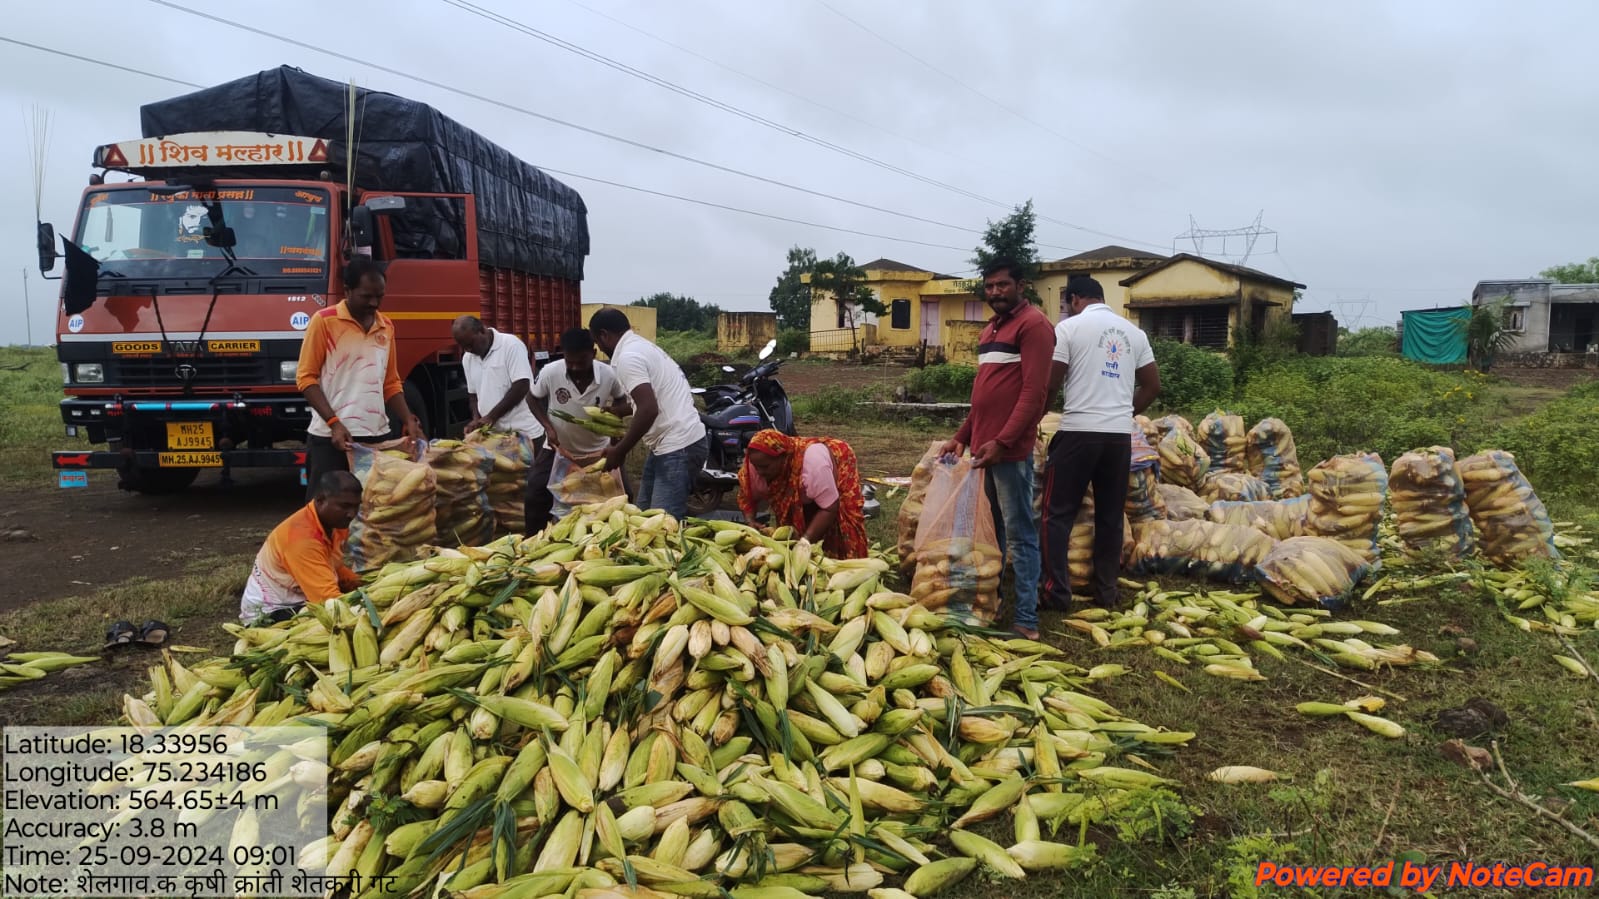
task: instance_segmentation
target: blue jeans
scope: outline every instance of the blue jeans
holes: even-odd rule
[[[703,467],[708,453],[708,436],[678,451],[657,455],[652,453],[647,456],[635,505],[642,509],[660,509],[680,520],[687,515],[687,500],[692,490],[695,479]]]
[[[1015,603],[1013,622],[1015,626],[1033,629],[1038,627],[1038,594],[1041,564],[1038,523],[1034,511],[1034,477],[1033,464],[1031,458],[1022,461],[995,463],[987,468],[986,487],[993,509],[997,541],[1005,550],[1007,565],[1013,572]]]

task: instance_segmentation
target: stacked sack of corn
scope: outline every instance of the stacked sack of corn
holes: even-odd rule
[[[1223,501],[1212,503],[1208,509],[1207,516],[1210,521],[1253,528],[1277,540],[1283,540],[1307,534],[1309,503],[1308,496],[1287,500],[1245,501]]]
[[[1211,505],[1188,488],[1171,484],[1159,484],[1157,488],[1167,519],[1174,521],[1197,519],[1206,519]]]
[[[1048,456],[1048,448],[1050,441],[1058,430],[1061,414],[1052,412],[1044,414],[1037,428],[1037,436],[1033,452],[1034,478],[1034,510],[1035,518],[1041,518],[1045,499],[1046,471]]]
[[[1003,555],[997,543],[990,501],[985,488],[985,472],[973,468],[969,457],[952,462],[934,461],[914,544],[916,567],[909,594],[919,604],[962,620],[987,625],[998,619],[1000,607],[999,583],[1003,568]]]
[[[354,444],[350,453],[351,469],[363,486],[361,505],[357,516],[350,526],[346,552],[347,565],[359,572],[374,570],[391,562],[415,560],[421,547],[434,542],[436,537],[435,499],[437,484],[435,472],[422,458],[423,446],[407,451],[410,441],[396,441],[391,444],[368,445]]]
[[[517,431],[482,428],[467,436],[466,443],[483,448],[491,453],[494,459],[487,490],[488,498],[498,531],[505,533],[520,533],[525,527],[525,510],[527,473],[534,461],[534,450],[530,440]]]
[[[1246,502],[1263,501],[1271,499],[1270,489],[1264,480],[1247,473],[1228,469],[1218,470],[1214,468],[1206,474],[1196,491],[1199,496],[1208,502]]]
[[[1267,556],[1276,541],[1255,529],[1194,519],[1182,521],[1153,521],[1134,528],[1136,544],[1133,551],[1132,570],[1138,574],[1186,574],[1223,581],[1242,582],[1259,562]]]
[[[1393,464],[1389,479],[1390,500],[1396,517],[1396,532],[1408,550],[1432,549],[1460,559],[1471,553],[1473,544],[1472,523],[1462,480],[1457,472],[1453,450],[1442,445],[1403,454]]]
[[[1163,435],[1161,431],[1150,418],[1144,415],[1134,415],[1134,424],[1143,434],[1146,441],[1151,447],[1156,446]]]
[[[1355,587],[1371,568],[1367,561],[1344,544],[1324,537],[1300,536],[1281,541],[1253,569],[1254,578],[1266,593],[1284,604],[1317,605],[1335,610],[1348,600]]]
[[[1560,558],[1555,544],[1553,525],[1545,507],[1517,466],[1512,453],[1492,449],[1459,461],[1456,467],[1462,481],[1471,518],[1481,535],[1479,548],[1483,556],[1496,566],[1507,567],[1530,558]]]
[[[1341,455],[1321,462],[1308,473],[1310,501],[1308,523],[1308,534],[1338,540],[1370,563],[1378,562],[1378,532],[1388,480],[1387,471],[1380,457],[1374,453]]]
[[[271,725],[313,719],[327,736],[327,761],[293,767],[294,779],[325,782],[330,833],[303,849],[295,862],[315,876],[390,877],[386,896],[701,895],[763,881],[768,897],[866,890],[888,883],[927,896],[984,866],[1005,877],[1088,864],[1094,849],[1044,839],[1043,828],[1117,827],[1138,790],[1165,784],[1138,747],[1181,746],[1195,735],[1142,726],[1088,692],[1094,677],[1049,645],[976,633],[883,587],[885,560],[831,560],[737,523],[675,521],[615,502],[573,514],[536,539],[506,539],[386,571],[364,589],[380,621],[375,625],[354,595],[309,608],[292,620],[257,629],[232,626],[236,656],[190,663],[169,654],[152,669],[152,690],[123,700],[131,726]],[[987,826],[980,837],[972,827],[1013,815],[1015,839]],[[273,776],[299,763],[289,754],[271,761]],[[111,782],[113,795],[138,786]]]
[[[1195,428],[1187,419],[1180,415],[1172,414],[1154,420],[1150,423],[1155,432],[1153,436],[1156,445],[1174,432],[1183,434],[1192,439],[1195,435]]]
[[[1210,459],[1210,470],[1215,471],[1222,470],[1245,473],[1250,472],[1246,446],[1247,441],[1245,424],[1240,416],[1217,410],[1203,418],[1197,428],[1197,438]]]
[[[1161,438],[1158,446],[1160,478],[1167,483],[1197,490],[1212,467],[1210,457],[1192,435],[1175,428]]]
[[[897,533],[897,552],[902,573],[909,575],[915,570],[915,555],[914,546],[917,529],[924,507],[926,491],[931,480],[933,467],[937,462],[942,442],[934,441],[913,469],[906,497],[899,509],[896,517]]]
[[[1304,483],[1293,435],[1285,422],[1276,418],[1267,418],[1257,423],[1246,435],[1246,452],[1249,470],[1266,482],[1274,499],[1293,498],[1304,494]]]
[[[1153,465],[1143,468],[1130,471],[1128,491],[1124,507],[1125,514],[1130,521],[1135,524],[1167,518],[1167,514],[1163,497],[1159,489],[1156,470]]]
[[[1092,584],[1095,525],[1094,521],[1095,511],[1092,488],[1090,487],[1075,519],[1069,540],[1067,560],[1070,586],[1075,590],[1084,590]],[[1130,564],[1135,545],[1133,526],[1124,515],[1121,560],[1123,568]]]
[[[487,488],[495,457],[481,447],[453,440],[438,440],[430,443],[423,457],[434,473],[436,481],[435,508],[437,541],[449,545],[478,545],[488,541],[493,535],[495,523],[488,501]]]

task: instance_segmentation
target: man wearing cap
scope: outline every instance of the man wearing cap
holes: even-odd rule
[[[1093,588],[1096,605],[1115,609],[1120,603],[1118,582],[1135,415],[1147,408],[1160,393],[1159,373],[1146,334],[1105,305],[1102,286],[1092,277],[1072,276],[1064,290],[1069,317],[1058,324],[1047,395],[1051,402],[1065,384],[1063,413],[1059,429],[1050,442],[1045,479],[1043,560],[1045,604],[1063,609],[1070,605],[1071,594],[1066,550],[1079,509],[1090,484],[1094,492]]]

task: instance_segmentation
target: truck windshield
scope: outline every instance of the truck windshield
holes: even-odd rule
[[[317,274],[326,271],[330,233],[327,192],[311,189],[285,187],[229,187],[203,191],[139,185],[91,192],[86,198],[76,241],[107,269],[135,278],[209,277],[223,258],[222,250],[205,242],[205,229],[211,224],[206,209],[213,200],[220,201],[226,225],[234,230],[237,242],[234,251],[241,263],[261,276]]]

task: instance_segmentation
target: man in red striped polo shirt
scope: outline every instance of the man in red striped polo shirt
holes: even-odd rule
[[[995,313],[980,334],[978,371],[971,395],[971,410],[956,435],[941,448],[945,457],[957,457],[971,446],[974,467],[986,470],[986,488],[993,507],[997,535],[1014,575],[1015,606],[1012,625],[1017,633],[1034,640],[1038,637],[1037,603],[1041,562],[1038,526],[1034,511],[1033,451],[1038,423],[1043,417],[1055,337],[1053,328],[1046,315],[1026,299],[1026,270],[1016,261],[1002,258],[991,261],[983,270],[984,296]]]

